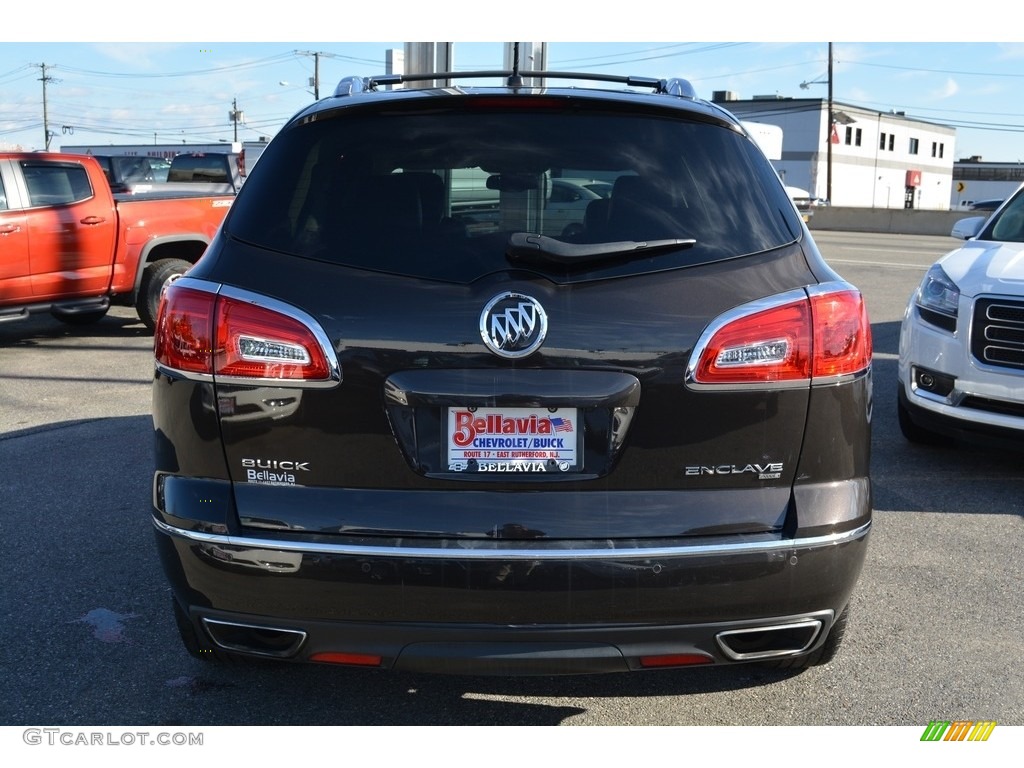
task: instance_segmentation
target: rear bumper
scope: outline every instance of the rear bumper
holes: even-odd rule
[[[177,599],[203,641],[226,651],[304,661],[319,661],[318,654],[344,654],[340,658],[377,659],[373,666],[407,670],[479,674],[545,674],[624,671],[664,663],[650,660],[686,656],[698,663],[728,663],[809,653],[817,648],[848,601],[863,564],[870,522],[848,531],[809,538],[738,537],[662,542],[511,542],[508,549],[496,542],[381,545],[353,539],[241,537],[185,530],[155,518],[158,546]]]

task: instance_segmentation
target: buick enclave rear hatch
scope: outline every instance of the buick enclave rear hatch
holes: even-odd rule
[[[610,101],[546,94],[509,97],[461,95],[419,103],[352,105],[291,126],[273,141],[231,210],[223,235],[196,273],[205,284],[176,292],[206,306],[216,350],[236,350],[223,369],[214,354],[210,408],[216,411],[242,525],[322,534],[582,540],[773,532],[784,524],[803,439],[822,312],[859,316],[859,297],[838,291],[821,301],[802,249],[800,221],[768,163],[749,139],[708,110],[618,108]]]

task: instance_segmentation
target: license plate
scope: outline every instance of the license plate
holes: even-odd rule
[[[567,472],[579,469],[578,457],[581,429],[576,408],[483,408],[449,407],[447,417],[447,459],[449,471],[549,473]]]

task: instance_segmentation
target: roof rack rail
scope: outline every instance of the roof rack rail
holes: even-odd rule
[[[578,80],[621,83],[628,86],[650,88],[656,93],[691,99],[697,99],[696,92],[690,82],[681,78],[660,79],[648,77],[611,75],[590,73],[515,69],[511,70],[488,70],[461,72],[441,72],[417,74],[391,74],[365,78],[347,77],[341,80],[334,92],[334,96],[344,96],[376,90],[378,86],[394,85],[415,82],[464,79],[503,78],[509,87],[522,87],[524,78],[549,80],[547,79]]]

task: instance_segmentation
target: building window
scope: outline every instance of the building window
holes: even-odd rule
[[[954,165],[953,174],[953,180],[976,181],[1007,181],[1019,184],[1024,178],[1024,167],[1016,166],[1004,166],[1000,167],[986,166],[971,166],[970,165]]]
[[[883,132],[880,135],[879,149],[884,151],[886,148],[886,140],[887,134]]]
[[[888,137],[888,151],[894,151],[894,143],[895,135],[891,133]]]
[[[845,130],[845,144],[850,146],[853,142],[853,129],[851,126],[847,126]]]
[[[938,157],[938,142],[932,142],[931,147],[931,157]]]
[[[909,143],[909,154],[913,155],[917,155],[919,151],[919,140],[916,138],[910,138]]]
[[[855,132],[855,145],[859,147],[862,143],[862,128],[857,128]]]
[[[944,147],[944,143],[940,143],[938,147],[939,153],[938,151],[938,156],[939,158],[943,158]]]

